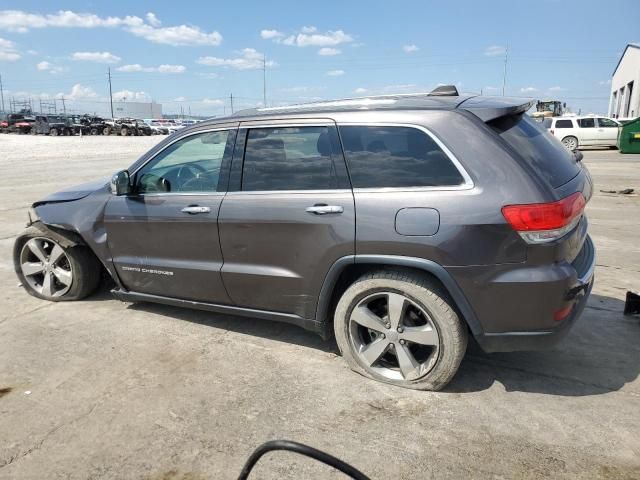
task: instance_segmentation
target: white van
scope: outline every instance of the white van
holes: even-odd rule
[[[564,146],[570,150],[575,150],[580,147],[585,146],[605,146],[614,147],[617,145],[618,129],[621,124],[617,121],[611,118],[591,116],[575,116],[570,117],[559,117],[547,118],[543,120],[543,124],[551,134],[560,139]]]

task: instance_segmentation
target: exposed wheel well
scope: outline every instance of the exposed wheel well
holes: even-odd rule
[[[382,271],[390,271],[408,273],[422,277],[428,281],[436,293],[446,299],[459,316],[465,323],[469,329],[468,321],[462,313],[449,291],[439,278],[432,273],[424,269],[399,265],[368,263],[351,263],[342,270],[334,284],[327,310],[324,318],[319,318],[323,325],[323,331],[321,335],[326,338],[331,336],[334,315],[337,304],[343,293],[357,280],[368,273]]]

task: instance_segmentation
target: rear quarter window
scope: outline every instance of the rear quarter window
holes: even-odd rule
[[[448,156],[431,137],[421,130],[413,127],[389,126],[341,126],[339,128],[353,188],[389,188],[443,186],[456,186],[464,183],[464,178]]]
[[[544,178],[555,188],[565,184],[579,173],[580,169],[572,154],[554,137],[524,114],[502,117],[489,122],[489,126],[514,150],[514,154],[518,155],[527,162]],[[557,120],[556,126],[563,121],[572,122],[569,120]]]

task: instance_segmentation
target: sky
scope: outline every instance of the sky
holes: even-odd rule
[[[280,0],[232,2],[205,1],[159,2],[110,0],[106,2],[0,0],[0,69],[6,111],[11,101],[30,100],[37,110],[41,100],[46,108],[62,109],[62,98],[67,111],[109,114],[109,90],[107,70],[111,69],[113,100],[162,102],[164,112],[214,116],[231,113],[231,94],[235,110],[263,105],[266,82],[266,105],[275,106],[326,99],[397,93],[427,92],[441,84],[455,84],[460,92],[502,96],[506,57],[506,95],[561,100],[577,113],[607,113],[611,75],[627,43],[640,43],[640,28],[635,0],[583,1],[564,0],[408,1],[351,0],[314,2]]]

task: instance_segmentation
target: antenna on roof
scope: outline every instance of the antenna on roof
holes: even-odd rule
[[[430,96],[459,96],[458,90],[455,85],[442,85],[437,87],[428,94]]]

